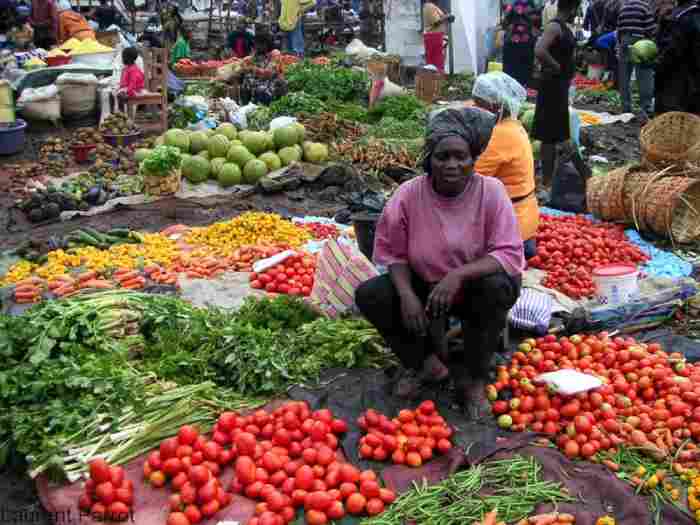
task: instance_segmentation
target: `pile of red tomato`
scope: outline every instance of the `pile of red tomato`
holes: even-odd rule
[[[445,455],[452,447],[450,440],[452,430],[438,412],[433,402],[428,400],[421,403],[415,411],[405,409],[400,411],[397,417],[392,419],[372,409],[367,410],[357,421],[358,426],[367,433],[361,438],[359,451],[361,458],[384,461],[390,458],[394,464],[403,464],[413,467],[418,467],[432,458],[435,450]]]
[[[639,264],[647,261],[649,257],[633,244],[627,241],[622,226],[605,223],[594,223],[582,216],[570,216],[556,217],[541,215],[536,237],[537,247],[537,255],[528,260],[528,265],[548,272],[541,284],[549,288],[555,289],[574,299],[594,296],[595,286],[592,280],[592,270],[603,265],[615,263],[624,263]]]
[[[639,343],[632,338],[610,337],[604,332],[597,335],[563,337],[558,339],[551,334],[542,338],[525,340],[514,354],[509,367],[498,367],[496,382],[488,386],[486,394],[501,427],[517,431],[530,430],[548,434],[569,457],[590,457],[601,451],[612,451],[622,444],[630,444],[647,450],[655,456],[666,457],[688,439],[700,441],[700,367],[686,363],[681,354],[664,352],[660,345]],[[538,374],[562,369],[571,369],[600,377],[605,383],[600,388],[573,396],[562,396],[545,385],[534,383]]]
[[[303,509],[308,525],[323,525],[332,520],[339,520],[347,513],[355,515],[375,515],[381,513],[386,505],[394,501],[396,496],[392,491],[379,486],[376,474],[371,471],[361,472],[338,456],[338,435],[348,432],[345,421],[335,418],[330,410],[324,409],[312,412],[305,402],[289,402],[271,412],[261,410],[244,417],[231,411],[221,414],[208,440],[191,426],[183,426],[176,437],[164,440],[158,451],[152,452],[144,464],[144,475],[153,487],[163,487],[168,479],[173,492],[170,498],[171,513],[166,525],[191,525],[213,516],[232,501],[234,495],[239,494],[258,501],[255,517],[248,521],[249,525],[282,525],[294,521],[297,509]],[[228,464],[233,466],[235,476],[226,490],[219,479],[221,472]]]
[[[340,234],[338,227],[332,224],[327,224],[315,222],[303,223],[303,228],[310,232],[314,239],[318,240],[327,239],[332,239],[337,238]]]
[[[263,289],[270,293],[278,293],[299,296],[309,296],[313,287],[316,268],[316,262],[314,257],[310,255],[299,255],[289,257],[281,263],[258,274],[254,272],[250,274],[250,286],[254,289]]]
[[[111,466],[103,459],[95,459],[89,463],[90,478],[85,482],[84,493],[79,497],[78,506],[81,511],[88,514],[97,521],[125,521],[132,517],[133,493],[133,483],[125,478],[125,473],[122,467]]]

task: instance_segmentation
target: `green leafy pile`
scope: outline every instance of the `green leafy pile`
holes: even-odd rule
[[[246,116],[247,119],[248,129],[254,131],[268,131],[270,123],[272,119],[272,115],[269,107],[265,106],[260,106]]]
[[[272,102],[269,107],[270,111],[272,117],[285,116],[296,116],[300,114],[308,114],[315,115],[327,111],[325,104],[320,98],[303,92],[294,92],[284,96],[279,99]]]
[[[401,120],[394,117],[385,116],[377,123],[369,129],[369,135],[376,138],[387,139],[397,139],[401,140],[414,139],[418,139],[424,137],[426,131],[425,122],[414,120]]]
[[[165,176],[180,166],[181,156],[179,149],[172,146],[161,145],[155,148],[143,161],[141,165],[144,171],[151,175],[158,175]]]
[[[307,61],[289,66],[285,73],[285,77],[288,83],[289,90],[293,92],[304,92],[325,101],[333,100],[346,101],[356,101],[368,96],[368,78],[366,72],[344,67],[317,65]]]
[[[376,122],[385,117],[391,117],[400,120],[406,120],[421,121],[425,120],[427,112],[427,108],[425,104],[413,94],[405,94],[385,98],[378,102],[370,111],[370,117]]]
[[[473,87],[475,80],[475,76],[468,73],[462,73],[448,76],[442,86],[441,91],[442,96],[451,100],[469,100],[472,96]]]
[[[346,102],[335,100],[327,102],[327,107],[328,111],[337,115],[338,119],[362,123],[369,123],[369,113],[366,107],[353,102]]]

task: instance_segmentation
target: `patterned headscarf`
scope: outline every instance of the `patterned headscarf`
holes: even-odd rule
[[[496,121],[496,116],[491,113],[475,107],[468,107],[461,109],[447,109],[434,114],[428,123],[423,159],[423,166],[426,173],[430,173],[430,161],[433,153],[438,144],[444,139],[455,136],[461,138],[468,144],[472,158],[476,160],[486,148],[490,140]]]

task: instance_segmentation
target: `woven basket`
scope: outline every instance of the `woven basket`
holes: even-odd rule
[[[643,163],[655,165],[672,163],[676,164],[691,160],[700,160],[700,117],[691,114],[679,112],[670,112],[661,115],[651,121],[641,129],[640,142],[642,153]]]
[[[415,81],[416,96],[421,100],[427,104],[431,104],[439,97],[444,79],[444,75],[438,72],[424,69],[419,69],[416,74]]]
[[[181,183],[181,172],[178,168],[177,170],[172,171],[170,175],[164,177],[145,174],[144,177],[144,193],[151,195],[156,195],[160,196],[167,195],[173,195],[179,191]]]
[[[669,238],[674,242],[681,243],[688,243],[700,238],[700,180],[683,177],[665,177],[648,184],[635,201],[639,203],[639,215],[644,229]]]
[[[634,167],[629,170],[624,182],[623,191],[623,205],[626,223],[630,223],[639,224],[641,217],[639,217],[637,200],[639,195],[655,177],[656,174],[647,170],[643,170],[638,167]],[[640,228],[645,229],[642,225],[639,225]]]
[[[630,165],[610,171],[607,175],[602,175],[591,178],[587,184],[587,205],[591,213],[596,217],[603,220],[616,222],[625,220],[625,213],[623,201],[623,193],[625,178],[630,168]]]

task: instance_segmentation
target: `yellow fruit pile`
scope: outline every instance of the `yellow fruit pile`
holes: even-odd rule
[[[293,247],[298,247],[311,239],[310,233],[277,215],[260,212],[247,212],[231,220],[214,224],[201,228],[194,228],[187,234],[186,241],[191,244],[213,247],[220,255],[228,255],[242,246],[263,246],[277,244],[287,244]]]
[[[60,49],[65,50],[70,50],[69,51],[74,49],[81,44],[81,40],[80,40],[76,38],[71,38],[68,40],[60,45]]]
[[[689,469],[684,477],[690,482],[690,486],[688,489],[688,505],[691,512],[695,518],[696,523],[700,523],[700,475],[696,469]]]
[[[70,56],[59,48],[56,48],[47,53],[47,57],[65,57]]]
[[[73,55],[91,54],[98,53],[106,53],[114,51],[112,48],[99,43],[95,40],[91,39],[87,39],[80,42],[76,45],[70,49],[70,54]]]

